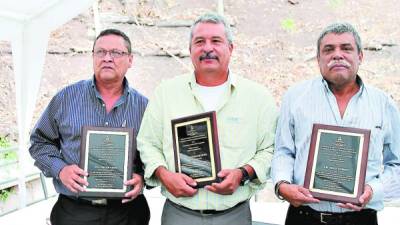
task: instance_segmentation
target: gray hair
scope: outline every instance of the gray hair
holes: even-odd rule
[[[352,25],[348,23],[334,23],[325,28],[320,35],[317,42],[317,56],[319,56],[320,52],[320,45],[323,38],[328,34],[332,33],[336,34],[351,33],[353,36],[354,37],[358,53],[362,52],[362,48],[361,39],[358,33]]]
[[[202,23],[224,24],[225,35],[230,45],[233,41],[233,36],[229,24],[224,17],[218,14],[214,13],[206,13],[197,18],[191,27],[190,37],[189,44],[189,48],[191,45],[191,40],[192,42],[194,28],[195,28],[197,24]]]

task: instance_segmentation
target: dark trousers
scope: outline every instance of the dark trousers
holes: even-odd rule
[[[360,211],[356,211],[341,213],[320,212],[315,210],[308,206],[295,207],[290,204],[287,214],[286,218],[285,225],[378,225],[377,216],[377,211],[370,209],[364,209]]]
[[[58,199],[52,210],[50,218],[52,225],[148,225],[150,218],[150,211],[146,200],[143,195],[139,195],[135,200],[122,204],[120,199],[116,200],[109,200],[106,205],[93,205],[88,201],[80,199],[74,199],[60,194]]]

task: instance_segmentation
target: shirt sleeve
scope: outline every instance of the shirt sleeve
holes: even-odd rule
[[[270,176],[270,172],[272,156],[274,151],[274,141],[275,133],[277,118],[277,111],[274,99],[272,97],[269,93],[264,100],[264,107],[262,107],[258,122],[258,126],[256,135],[258,136],[257,141],[257,148],[256,152],[254,156],[247,164],[253,167],[257,175],[258,182],[251,182],[250,185],[256,185],[257,183],[265,183]]]
[[[137,138],[138,148],[142,160],[145,166],[144,174],[144,178],[147,185],[152,186],[158,186],[161,184],[154,173],[159,166],[163,166],[167,168],[167,164],[163,154],[162,142],[164,126],[163,128],[163,113],[162,100],[161,87],[158,87],[155,91],[153,99],[149,101],[149,103],[144,114],[140,130]]]
[[[272,179],[274,185],[281,180],[285,180],[292,183],[293,181],[294,168],[295,154],[295,145],[294,140],[295,136],[293,118],[290,112],[290,97],[287,93],[283,99],[280,111],[276,132],[275,141],[275,150],[272,161]]]
[[[136,96],[136,107],[134,107],[134,110],[136,110],[135,116],[133,117],[136,121],[134,122],[138,123],[137,129],[140,131],[140,125],[142,121],[144,112],[147,106],[148,102],[147,98],[136,93],[134,96]],[[134,173],[138,174],[144,177],[144,166],[139,153],[138,150],[137,145],[136,143],[136,148],[135,157],[133,165],[133,169]],[[138,133],[134,135],[137,138]],[[137,142],[138,141],[134,142],[137,143]]]
[[[391,194],[389,193],[385,193],[385,189],[389,190],[392,188],[384,185],[391,185],[391,180],[397,177],[400,170],[400,113],[393,100],[389,98],[385,108],[385,118],[389,119],[386,123],[387,128],[384,133],[384,137],[383,152],[383,170],[380,176],[376,177],[367,183],[370,185],[373,190],[373,197],[370,202],[378,201],[383,199],[385,194]]]
[[[30,139],[31,145],[29,151],[31,155],[35,161],[35,165],[42,171],[45,176],[50,177],[59,178],[59,173],[67,164],[63,161],[62,156],[60,152],[60,139],[56,117],[57,112],[61,105],[61,101],[58,94],[52,99],[34,128],[31,134]]]

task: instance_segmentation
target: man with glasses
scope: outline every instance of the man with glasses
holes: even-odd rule
[[[142,193],[142,189],[144,184],[142,164],[138,154],[133,167],[134,171],[132,178],[126,181],[125,185],[132,185],[133,189],[125,194],[126,199],[89,199],[76,196],[78,192],[83,192],[88,183],[82,176],[90,176],[87,172],[78,167],[80,157],[81,131],[82,126],[111,127],[124,127],[133,128],[137,134],[147,103],[147,99],[135,90],[129,87],[125,74],[132,64],[131,43],[129,39],[123,32],[113,29],[108,29],[101,32],[97,37],[93,46],[93,63],[94,75],[92,79],[80,81],[64,88],[52,99],[31,133],[31,146],[29,150],[35,161],[35,165],[42,170],[45,176],[52,177],[55,188],[60,195],[52,210],[50,220],[53,225],[75,225],[79,224],[90,225],[106,224],[111,225],[147,225],[150,217],[148,205],[146,200]]]

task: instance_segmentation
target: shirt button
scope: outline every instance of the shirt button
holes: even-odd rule
[[[107,127],[109,123],[107,122],[105,122],[105,124]]]

